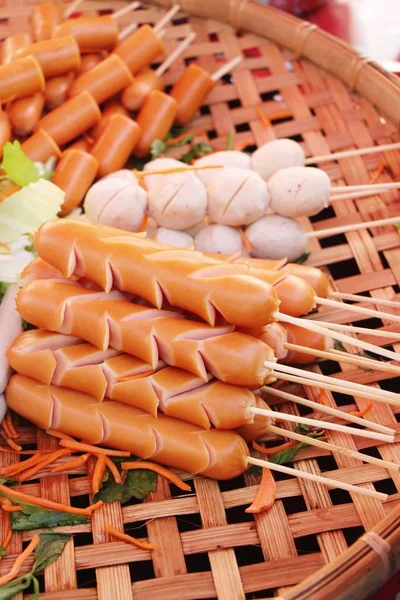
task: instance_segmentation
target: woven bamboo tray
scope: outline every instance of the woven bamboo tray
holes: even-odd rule
[[[200,478],[194,480],[192,494],[183,494],[163,480],[145,502],[131,505],[108,504],[94,514],[91,525],[68,527],[62,530],[74,534],[60,560],[45,569],[41,582],[44,600],[197,600],[204,599],[235,600],[278,597],[282,600],[362,600],[385,581],[400,565],[400,476],[339,454],[332,455],[309,446],[296,456],[295,467],[310,472],[330,471],[336,478],[391,494],[384,505],[377,500],[328,488],[311,482],[278,476],[277,499],[270,512],[252,517],[244,512],[257,490],[258,479],[248,475],[224,484]],[[250,139],[256,146],[274,138],[291,137],[303,143],[307,155],[321,155],[332,151],[397,141],[400,122],[400,82],[335,38],[287,14],[243,0],[181,0],[183,12],[178,14],[165,35],[167,50],[193,29],[198,39],[166,74],[168,85],[174,81],[193,57],[210,72],[216,69],[220,60],[242,53],[245,59],[235,72],[234,81],[222,81],[210,94],[207,105],[189,128],[210,141],[217,149],[225,148],[227,131],[236,128],[236,143]],[[400,292],[400,238],[394,226],[311,241],[308,264],[324,268],[336,290],[357,293],[369,292],[372,297],[392,299]],[[301,219],[306,231],[400,214],[400,200],[396,192],[360,200],[339,202],[314,219]],[[69,475],[47,477],[49,470],[41,472],[41,478],[23,485],[23,490],[60,502],[87,505],[90,499],[90,481],[82,467]],[[322,164],[332,179],[340,185],[367,183],[379,167],[379,154]],[[370,372],[332,361],[312,368],[335,377],[395,390],[396,382],[386,373]],[[0,0],[0,38],[27,30],[31,1]],[[340,433],[328,432],[329,441],[400,463],[400,443],[376,445],[361,438],[352,440]],[[152,554],[109,538],[103,531],[106,522],[158,545]],[[155,23],[172,2],[165,0],[124,17],[122,26],[132,21]],[[376,403],[368,418],[395,428],[400,442],[399,409]],[[53,448],[54,440],[34,427],[22,427],[22,444],[26,447]],[[14,534],[9,556],[0,563],[0,574],[7,571],[31,533]],[[386,154],[384,180],[400,179],[400,151]],[[84,1],[79,10],[93,14],[123,7],[124,2]],[[255,109],[261,105],[266,115],[282,110],[289,110],[293,117],[262,126]],[[321,310],[321,318],[343,323],[354,323],[354,315],[347,310]],[[352,398],[328,394],[331,405],[349,411],[357,409]],[[361,323],[388,331],[399,331],[393,324],[376,320]],[[318,391],[292,386],[290,391],[316,398]],[[0,454],[2,465],[17,461],[17,456]],[[292,412],[298,408],[290,404],[281,404],[278,409]],[[363,336],[365,340],[383,344],[388,340]],[[6,527],[0,516],[0,539]],[[357,398],[357,406],[362,409],[366,401]]]

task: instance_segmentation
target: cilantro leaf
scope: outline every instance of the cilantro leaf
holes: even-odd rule
[[[14,183],[22,187],[40,180],[40,174],[38,169],[32,161],[22,151],[20,143],[17,141],[6,143],[3,148],[3,155],[2,168],[9,179]]]
[[[248,475],[261,476],[262,474],[262,467],[261,467],[257,465],[252,465],[246,470],[246,474]]]
[[[32,577],[29,573],[27,576],[20,577],[12,580],[0,588],[0,600],[12,600],[16,595],[29,587],[32,581]]]
[[[2,557],[6,556],[8,550],[4,546],[0,546],[0,557]]]
[[[193,145],[189,151],[185,153],[181,156],[180,160],[185,163],[190,164],[192,160],[202,157],[208,153],[213,152],[212,146],[206,142],[202,141]]]
[[[296,259],[292,261],[293,263],[298,264],[304,264],[307,260],[310,254],[311,253],[307,251],[302,254]]]
[[[143,469],[132,470],[126,471],[126,476],[121,484],[117,484],[110,475],[103,483],[102,487],[94,497],[93,502],[101,501],[111,503],[117,500],[122,503],[126,503],[133,497],[139,500],[143,500],[151,492],[156,490],[157,486],[157,476],[155,472]],[[119,469],[119,461],[114,461]]]
[[[154,139],[151,144],[150,149],[151,158],[154,160],[164,153],[167,148],[167,146],[166,142],[160,139]]]
[[[10,512],[11,528],[16,531],[23,531],[41,528],[50,528],[63,525],[71,525],[86,524],[89,520],[87,516],[43,509],[43,508],[31,505],[23,505],[22,511]]]
[[[70,536],[62,533],[42,533],[39,537],[40,541],[35,551],[35,561],[32,569],[32,573],[37,573],[57,560],[61,556],[66,544],[70,538]]]
[[[230,129],[227,136],[226,149],[227,150],[232,150],[233,148],[234,141],[235,137],[235,131],[232,127],[232,129]]]

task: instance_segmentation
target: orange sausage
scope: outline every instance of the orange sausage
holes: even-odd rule
[[[79,72],[79,74],[85,73],[93,68],[105,58],[104,54],[100,52],[92,53],[85,54],[81,56],[81,66]]]
[[[180,125],[185,125],[191,121],[203,103],[206,97],[215,84],[211,77],[204,69],[193,63],[191,63],[180,78],[175,83],[170,94],[178,103],[178,109],[175,121]]]
[[[249,423],[236,428],[236,432],[247,442],[259,440],[265,436],[270,433],[268,427],[272,423],[268,417],[256,414],[253,423]],[[256,407],[262,409],[269,409],[268,405],[260,396],[256,396]]]
[[[32,38],[28,33],[24,33],[7,37],[2,43],[1,64],[7,64],[13,61],[17,51],[23,48],[32,43]]]
[[[90,152],[92,145],[87,137],[81,137],[68,146],[68,149],[77,149],[81,150],[85,152]]]
[[[38,92],[32,96],[13,101],[9,106],[7,111],[9,116],[13,131],[16,136],[24,137],[28,135],[33,131],[40,119],[44,106],[44,96],[42,92]]]
[[[130,116],[127,110],[118,102],[115,100],[111,99],[105,103],[102,109],[102,116],[100,121],[97,126],[93,128],[90,132],[90,136],[95,140],[97,140],[109,122],[111,116],[118,114],[128,117]]]
[[[230,323],[240,326],[261,326],[275,320],[274,314],[278,307],[279,301],[271,284],[251,276],[239,265],[208,265],[202,253],[189,250],[178,249],[164,250],[162,245],[153,240],[144,239],[133,234],[109,227],[74,221],[47,221],[36,231],[35,246],[40,257],[60,270],[68,278],[75,270],[73,250],[74,246],[80,257],[79,271],[81,275],[95,282],[107,291],[114,285],[124,291],[143,297],[154,306],[160,307],[166,297],[170,303],[199,316],[209,323],[215,324],[218,312]],[[107,240],[108,236],[114,239],[110,244]],[[95,254],[98,260],[90,259]]]
[[[79,48],[82,53],[90,53],[113,49],[117,43],[118,39],[119,30],[117,21],[107,14],[99,17],[82,17],[66,20],[57,27],[54,33],[54,37],[73,36],[78,44]]]
[[[133,81],[133,77],[123,60],[117,55],[112,55],[99,63],[92,69],[79,76],[72,84],[68,92],[69,97],[75,96],[83,91],[87,91],[91,93],[96,102],[100,104],[109,98],[115,95],[125,88]]]
[[[134,455],[144,459],[151,459],[171,467],[218,479],[231,479],[243,473],[247,465],[248,446],[236,432],[213,429],[207,430],[174,418],[161,415],[157,418],[136,408],[113,401],[96,402],[91,396],[64,388],[44,385],[21,375],[14,375],[11,379],[6,391],[6,402],[10,408],[39,427],[45,429],[52,428],[92,444],[101,444],[107,447],[130,451]]]
[[[3,102],[14,99],[33,95],[37,92],[44,91],[45,83],[43,72],[38,61],[32,56],[28,57],[19,59],[5,65],[0,66],[0,102]]]
[[[121,294],[114,292],[107,294],[84,288],[69,281],[37,280],[23,287],[17,294],[17,308],[22,317],[28,322],[40,328],[82,338],[102,350],[106,350],[109,346],[135,356],[148,363],[155,369],[161,359],[171,365],[187,371],[207,381],[209,372],[222,382],[256,388],[262,386],[271,372],[264,364],[266,360],[274,360],[272,349],[258,339],[234,331],[232,326],[211,327],[206,324],[181,318],[178,313],[138,305],[121,299]]]
[[[310,348],[321,350],[330,350],[333,345],[332,339],[306,329],[290,324],[285,323],[284,326],[287,332],[288,342]],[[308,354],[304,354],[298,351],[289,350],[286,357],[281,361],[285,363],[306,364],[313,364],[318,358]]]
[[[156,139],[164,139],[171,128],[177,111],[178,106],[175,100],[170,96],[158,90],[153,90],[146,99],[136,119],[136,120],[142,131],[140,139],[135,149],[135,155],[139,157],[147,156],[150,152],[151,143]]]
[[[52,181],[56,185],[62,189],[65,193],[65,198],[60,212],[61,216],[65,216],[74,210],[81,202],[95,179],[99,166],[98,160],[91,155],[79,149],[67,149],[64,153],[56,168]]]
[[[0,108],[0,159],[2,156],[3,147],[11,138],[11,125],[8,114]]]
[[[31,44],[20,50],[16,54],[17,59],[29,56],[35,56],[40,65],[46,78],[50,78],[67,73],[71,71],[77,71],[80,67],[81,62],[79,48],[75,40],[71,35],[60,38],[51,39]]]
[[[45,105],[48,110],[52,110],[66,101],[67,97],[68,91],[75,77],[75,73],[71,72],[70,73],[51,78],[46,81],[45,94]]]
[[[114,52],[122,58],[130,70],[133,75],[147,67],[160,53],[164,52],[165,48],[162,42],[154,31],[154,29],[148,25],[142,25],[126,38],[115,48]]]
[[[27,265],[23,270],[20,275],[19,280],[19,286],[23,287],[29,283],[38,279],[63,279],[61,272],[44,261],[40,258],[36,258]]]
[[[237,328],[237,330],[260,339],[270,347],[272,348],[274,355],[279,361],[286,357],[288,352],[284,346],[288,339],[287,330],[279,323],[275,322],[263,327],[251,328]]]
[[[58,24],[62,22],[63,18],[62,5],[55,2],[43,2],[33,7],[31,14],[31,21],[32,35],[34,42],[39,42],[47,40],[53,37],[54,31]]]
[[[22,143],[22,149],[26,155],[33,161],[46,162],[49,158],[54,157],[59,158],[61,155],[61,151],[59,147],[50,135],[44,129],[40,129],[35,133]]]
[[[62,105],[56,108],[41,119],[37,125],[37,129],[44,129],[55,141],[61,147],[76,138],[98,123],[101,117],[100,109],[90,93],[86,92],[82,93],[68,100]]]
[[[123,106],[128,110],[135,111],[139,110],[145,100],[153,90],[158,90],[163,91],[165,87],[165,83],[161,77],[157,76],[153,69],[147,69],[137,74],[134,80],[121,94],[121,101]]]
[[[116,114],[108,118],[109,120],[103,131],[91,150],[91,154],[99,161],[99,170],[98,175],[102,177],[120,169],[124,166],[135,147],[140,136],[141,132],[140,128],[137,123],[128,117],[122,115]]]

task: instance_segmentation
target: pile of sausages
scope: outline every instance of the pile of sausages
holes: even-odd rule
[[[228,263],[192,250],[182,251],[142,236],[95,224],[61,219],[44,223],[35,234],[35,244],[39,257],[25,269],[16,301],[21,317],[38,328],[21,334],[8,350],[8,361],[15,371],[6,390],[6,400],[9,407],[41,428],[53,428],[91,443],[127,450],[142,458],[151,458],[172,467],[219,479],[233,478],[246,470],[247,442],[263,437],[270,422],[268,417],[253,415],[251,407],[267,407],[259,389],[275,380],[265,361],[311,362],[309,356],[287,351],[284,346],[286,341],[322,349],[328,346],[325,338],[301,328],[278,323],[277,310],[299,316],[313,310],[315,293],[328,295],[328,281],[318,269],[275,262],[244,259]]]

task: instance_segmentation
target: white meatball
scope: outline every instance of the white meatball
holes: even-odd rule
[[[186,180],[189,175],[193,175],[193,171],[188,171],[182,172],[148,175],[143,177],[144,182],[147,189],[149,191],[161,184],[165,184],[171,182],[176,183],[180,183]],[[175,159],[169,158],[158,158],[145,164],[143,171],[159,171],[180,168],[187,168],[188,165]]]
[[[93,185],[89,190],[85,198],[84,204],[84,208],[86,216],[90,221],[95,222],[129,231],[138,231],[143,220],[147,203],[147,195],[144,189],[138,185],[136,181],[132,182],[124,178],[110,177],[106,177]]]
[[[300,226],[295,220],[276,215],[268,215],[255,222],[245,229],[245,234],[250,243],[252,256],[265,259],[279,259],[286,258],[289,262],[295,260],[306,251],[307,245],[307,238],[304,232]]]
[[[196,250],[209,253],[231,254],[235,254],[243,251],[243,244],[241,236],[237,230],[231,227],[223,225],[215,225],[215,224],[204,228],[196,234],[194,241]]]
[[[274,212],[280,215],[294,218],[302,216],[311,216],[315,215],[328,206],[331,187],[330,179],[326,173],[320,169],[309,167],[290,167],[292,168],[282,169],[275,174],[268,182],[268,187],[271,198],[271,207]]]
[[[295,141],[288,139],[281,139],[268,142],[257,149],[251,156],[251,168],[267,181],[279,170],[285,168],[304,165],[305,155],[300,145]]]
[[[265,214],[270,201],[267,185],[259,175],[249,170],[232,168],[227,168],[220,171],[213,179],[211,183],[208,187],[209,209],[209,213],[212,221],[219,224],[235,226],[247,225],[258,219]]]
[[[186,248],[194,248],[193,238],[187,233],[162,227],[159,227],[152,238],[162,243],[177,247]]]
[[[168,181],[150,189],[148,196],[148,213],[156,222],[160,226],[176,230],[185,230],[193,226],[205,217],[207,209],[207,193],[205,188],[198,178],[191,172],[187,178],[183,181],[178,182]]]
[[[231,167],[233,168],[250,169],[250,156],[243,152],[228,150],[213,153],[205,156],[195,161],[195,167],[213,165],[221,165],[225,168]],[[218,173],[218,169],[207,169],[196,171],[196,174],[206,187],[210,184],[213,179]]]

